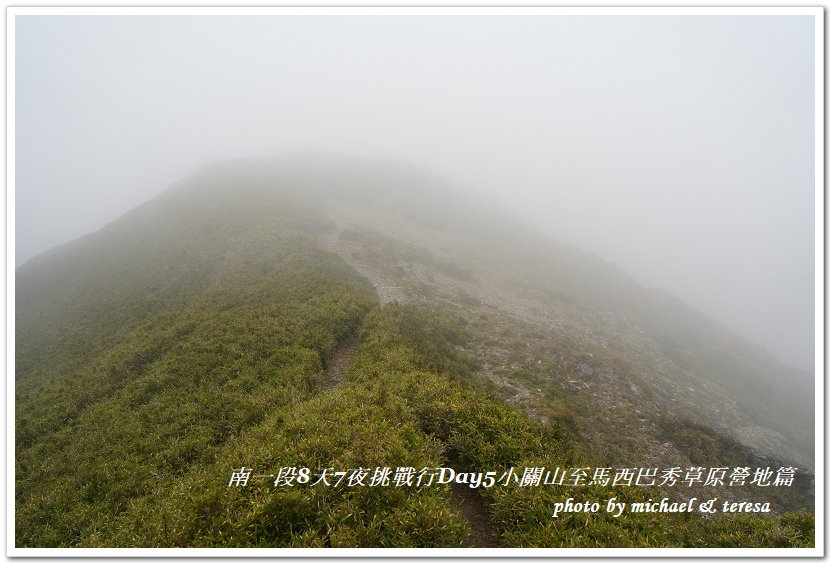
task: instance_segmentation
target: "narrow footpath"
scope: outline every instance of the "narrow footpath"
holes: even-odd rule
[[[332,355],[326,363],[326,371],[323,386],[323,391],[328,391],[336,388],[342,385],[345,381],[347,371],[353,360],[356,353],[358,342],[357,330],[341,340]]]

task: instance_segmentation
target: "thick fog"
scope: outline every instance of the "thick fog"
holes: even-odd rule
[[[814,25],[811,17],[731,16],[641,17],[465,16],[49,17],[17,17],[15,50],[16,148],[16,263],[100,227],[208,161],[315,149],[375,158],[389,158],[421,164],[525,218],[545,232],[615,262],[646,286],[662,287],[795,366],[814,371],[815,202]]]

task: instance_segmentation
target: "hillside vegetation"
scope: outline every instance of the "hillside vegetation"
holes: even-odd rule
[[[449,467],[462,471],[503,473],[513,467],[787,465],[810,444],[812,428],[801,425],[803,413],[782,423],[771,415],[792,409],[806,385],[782,397],[771,373],[791,377],[734,336],[706,330],[707,320],[650,296],[616,270],[564,246],[543,246],[532,234],[483,212],[473,219],[456,211],[465,199],[424,172],[385,163],[369,164],[346,160],[321,165],[302,160],[245,162],[209,167],[99,231],[35,258],[17,270],[15,370],[15,544],[19,547],[459,547],[475,545],[473,531],[449,485],[382,487],[273,486],[273,478],[253,477],[247,486],[228,486],[233,472],[243,466],[267,476],[284,467],[328,468]],[[771,502],[772,515],[624,514],[566,514],[551,518],[552,505],[565,499],[642,501],[674,492],[638,488],[497,486],[475,490],[500,547],[809,547],[814,545],[813,488],[809,471],[800,472],[793,488],[716,492],[716,497]],[[327,368],[347,340],[358,346],[343,382],[327,383]],[[717,418],[697,407],[710,401],[705,393],[720,395]],[[751,445],[724,428],[758,428]],[[688,395],[678,390],[709,381],[713,388]],[[776,435],[798,442],[792,449],[777,449]],[[605,280],[596,288],[576,281],[597,276]]]

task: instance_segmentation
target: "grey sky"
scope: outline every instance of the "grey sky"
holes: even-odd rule
[[[814,34],[812,17],[783,16],[591,17],[515,16],[385,17],[119,17],[43,16],[16,19],[16,263],[100,227],[211,159],[278,154],[308,148],[416,162],[513,210],[545,231],[619,264],[646,285],[664,288],[793,364],[812,372],[814,349]]]

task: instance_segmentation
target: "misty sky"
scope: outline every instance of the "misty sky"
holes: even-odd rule
[[[387,16],[125,17],[38,16],[16,18],[16,263],[98,228],[208,161],[316,149],[377,158],[392,158],[427,166],[460,186],[502,204],[546,232],[619,264],[645,285],[664,288],[792,364],[812,372],[814,361],[815,192],[814,181],[814,26],[811,16],[624,16],[620,17],[510,16]]]

